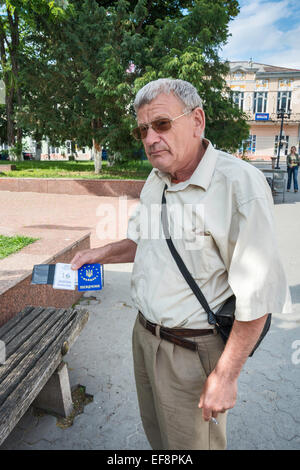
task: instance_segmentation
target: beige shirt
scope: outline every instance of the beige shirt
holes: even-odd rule
[[[250,164],[214,148],[207,140],[208,147],[202,159],[189,180],[172,185],[170,176],[156,169],[152,170],[142,190],[138,207],[129,221],[127,237],[138,243],[132,276],[132,296],[135,307],[141,311],[148,320],[167,327],[206,328],[213,327],[207,323],[207,314],[184,279],[170,252],[163,234],[160,219],[161,198],[165,183],[169,186],[165,193],[169,215],[169,228],[174,245],[205,296],[214,313],[233,292],[236,296],[236,320],[250,321],[269,313],[288,313],[292,311],[289,289],[277,246],[273,215],[273,201],[270,189],[262,172]]]

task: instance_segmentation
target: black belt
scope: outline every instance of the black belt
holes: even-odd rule
[[[204,336],[214,334],[214,329],[196,329],[174,328],[170,328],[162,327],[151,322],[146,319],[139,310],[139,320],[142,325],[154,335],[156,335],[157,329],[159,330],[159,334],[160,338],[176,344],[185,348],[195,351],[198,349],[198,345],[196,342],[182,338],[182,337],[191,337]]]

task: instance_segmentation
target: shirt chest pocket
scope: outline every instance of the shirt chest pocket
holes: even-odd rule
[[[193,230],[183,232],[183,246],[181,256],[184,251],[183,260],[186,262],[187,266],[194,278],[198,279],[207,280],[210,276],[224,265],[220,257],[219,251],[210,232],[197,232]]]

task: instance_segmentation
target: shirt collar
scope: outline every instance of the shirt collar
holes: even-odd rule
[[[209,186],[215,169],[217,157],[217,150],[213,146],[211,142],[207,139],[203,139],[207,145],[206,150],[201,160],[193,173],[189,179],[185,181],[175,184],[171,186],[171,179],[169,174],[163,172],[156,168],[154,168],[154,173],[166,183],[171,191],[174,190],[180,190],[185,188],[190,184],[199,186],[205,190],[207,190]]]

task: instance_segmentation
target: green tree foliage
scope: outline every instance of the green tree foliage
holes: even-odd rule
[[[49,136],[53,142],[61,142],[67,139],[75,141],[80,145],[88,145],[94,149],[95,161],[99,163],[100,146],[108,142],[111,149],[115,151],[122,150],[125,155],[132,144],[126,109],[132,97],[133,89],[133,78],[127,70],[135,48],[141,50],[140,42],[145,40],[139,34],[134,42],[130,34],[131,23],[126,8],[126,2],[120,0],[115,7],[106,9],[93,0],[86,0],[82,2],[73,2],[74,10],[68,19],[62,23],[60,28],[55,28],[55,34],[51,29],[32,32],[31,43],[24,56],[24,80],[29,91],[27,104],[31,117],[31,123],[39,135]],[[95,171],[101,170],[99,164]],[[124,144],[120,146],[120,138]]]
[[[248,128],[244,115],[229,101],[224,78],[228,70],[227,65],[221,62],[218,55],[220,48],[228,39],[228,23],[239,11],[238,2],[234,0],[176,0],[171,2],[166,0],[121,0],[117,1],[99,0],[69,0],[67,9],[62,9],[58,2],[35,1],[23,0],[22,4],[41,3],[40,8],[31,9],[25,29],[26,42],[23,43],[19,57],[20,66],[18,76],[24,91],[18,117],[22,127],[33,132],[37,140],[47,136],[55,144],[70,139],[79,144],[93,147],[96,165],[96,171],[100,171],[100,150],[103,145],[108,146],[111,152],[118,153],[127,158],[139,147],[129,134],[135,118],[132,105],[136,91],[150,80],[162,77],[181,78],[194,84],[202,97],[207,119],[206,135],[219,147],[228,150],[237,148],[242,140],[248,136]],[[57,10],[55,15],[49,8],[50,3]]]
[[[22,152],[22,141],[23,131],[18,118],[18,114],[23,110],[23,95],[26,91],[21,79],[22,75],[22,69],[20,59],[26,43],[28,33],[35,24],[35,18],[38,16],[43,17],[45,22],[54,23],[61,17],[65,15],[64,0],[53,1],[45,0],[0,0],[0,73],[5,85],[6,135],[6,141],[9,146],[9,150],[11,158],[21,158]]]
[[[217,147],[227,150],[235,150],[243,139],[248,138],[249,128],[246,122],[246,116],[230,101],[230,91],[226,86],[225,78],[229,70],[228,64],[221,62],[218,54],[220,48],[226,41],[228,37],[228,22],[238,14],[239,9],[237,1],[203,0],[192,2],[186,2],[186,9],[183,14],[174,18],[168,17],[156,20],[153,24],[145,27],[153,47],[148,51],[149,55],[145,60],[146,64],[142,75],[135,80],[136,91],[150,80],[164,77],[179,78],[191,82],[197,89],[203,101],[206,118],[206,135]]]

